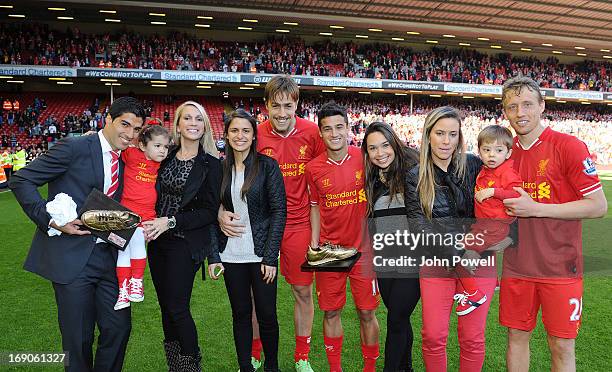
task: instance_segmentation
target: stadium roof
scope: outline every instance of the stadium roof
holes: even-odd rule
[[[239,26],[245,31],[272,33],[276,32],[302,36],[319,36],[368,39],[372,41],[420,42],[450,46],[468,46],[476,48],[492,48],[504,51],[521,51],[595,58],[612,58],[612,2],[605,0],[446,0],[431,1],[411,0],[289,0],[176,0],[167,2],[110,0],[105,2],[68,0],[62,1],[29,1],[14,2],[14,9],[0,9],[0,18],[5,18],[1,13],[23,12],[27,19],[46,22],[68,15],[67,21],[90,22],[103,22],[109,19],[121,20],[124,24],[150,24],[168,27],[196,27],[221,30],[237,30]],[[115,13],[100,13],[101,10],[115,11]],[[54,7],[63,10],[49,10]]]

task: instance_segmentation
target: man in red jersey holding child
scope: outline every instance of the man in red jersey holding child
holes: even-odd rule
[[[537,83],[527,77],[516,77],[506,81],[503,87],[502,98],[504,113],[516,133],[511,159],[523,182],[523,188],[515,188],[521,195],[517,198],[503,200],[509,215],[528,218],[519,218],[519,241],[516,248],[505,249],[500,296],[500,323],[508,328],[507,366],[510,372],[529,371],[529,342],[531,334],[536,325],[538,311],[542,307],[542,320],[547,333],[553,371],[575,371],[575,340],[579,329],[582,309],[583,273],[581,226],[581,218],[599,218],[607,214],[607,201],[586,145],[575,137],[557,132],[542,125],[540,117],[545,108],[544,101]]]

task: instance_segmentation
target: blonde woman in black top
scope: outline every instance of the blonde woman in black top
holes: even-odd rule
[[[217,212],[220,204],[219,193],[221,174],[221,166],[214,143],[209,119],[203,107],[196,102],[188,101],[177,107],[173,126],[174,138],[177,146],[160,165],[156,187],[158,193],[156,209],[158,218],[144,223],[146,238],[151,241],[148,252],[150,269],[162,314],[162,323],[165,337],[164,346],[169,369],[175,371],[201,371],[197,332],[190,310],[190,301],[195,275],[210,250],[209,246],[211,226],[216,224]]]

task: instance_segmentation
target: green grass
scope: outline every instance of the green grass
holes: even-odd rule
[[[0,193],[0,279],[0,333],[0,351],[61,351],[61,341],[52,286],[49,282],[21,269],[27,254],[34,227],[21,210],[10,192]],[[583,233],[586,268],[590,272],[585,279],[585,290],[582,328],[577,341],[577,362],[579,371],[612,371],[610,348],[612,342],[610,316],[612,312],[611,292],[612,284],[612,259],[609,254],[612,208],[606,219],[585,222]],[[222,281],[203,280],[197,275],[192,300],[192,310],[198,329],[205,371],[237,371],[231,327],[231,311]],[[159,308],[148,271],[145,282],[146,301],[132,306],[133,328],[125,362],[125,371],[165,371],[165,361],[161,342],[163,338]],[[279,355],[281,370],[293,371],[293,302],[289,288],[281,278],[279,282],[278,309],[281,334]],[[498,324],[498,296],[494,296],[489,314],[487,329],[487,350],[484,371],[505,371],[506,330]],[[343,353],[344,370],[348,372],[360,371],[362,365],[359,337],[358,321],[349,295],[343,318],[345,333]],[[531,343],[531,371],[549,371],[550,360],[542,325],[538,324]],[[317,309],[314,322],[311,361],[316,371],[325,371],[327,366],[322,339],[322,314]],[[452,315],[448,346],[449,371],[458,371],[458,349],[456,330],[456,316]],[[415,370],[424,371],[420,348],[421,311],[419,306],[413,315],[413,325],[415,332],[414,354]],[[386,308],[381,305],[377,312],[381,328],[381,355],[385,337]],[[604,185],[609,204],[612,204],[612,180],[605,180]],[[32,370],[36,371],[57,369],[30,366],[13,369],[20,371]],[[382,370],[382,356],[377,365]],[[7,366],[0,366],[1,371]]]

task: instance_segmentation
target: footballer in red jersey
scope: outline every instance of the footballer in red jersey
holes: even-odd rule
[[[292,190],[287,196],[288,216],[287,214],[287,228],[302,230],[306,224],[309,231],[309,203],[306,180],[304,174],[306,164],[320,154],[325,152],[325,147],[319,135],[318,127],[314,123],[296,116],[294,127],[287,133],[279,133],[269,119],[258,126],[258,151],[277,160],[281,169],[286,189]],[[298,280],[296,284],[305,285],[312,283],[312,278],[306,282]],[[289,283],[293,285],[293,281],[287,278]],[[300,266],[303,261],[301,256]]]
[[[287,196],[287,221],[280,250],[280,269],[287,282],[291,285],[295,303],[295,339],[296,343],[294,358],[296,365],[306,371],[309,367],[308,359],[314,310],[312,290],[313,272],[301,272],[301,265],[304,261],[311,237],[310,210],[305,173],[305,164],[326,150],[322,141],[316,124],[296,116],[299,97],[299,89],[292,77],[279,75],[272,78],[266,85],[264,98],[270,118],[258,126],[257,151],[273,158],[278,162],[282,172]],[[253,365],[260,364],[261,344],[255,331],[252,354],[256,361]],[[241,231],[230,231],[234,227],[239,226],[239,218],[237,223],[220,218],[220,224],[226,235]],[[227,214],[227,216],[236,218],[235,214]]]
[[[529,340],[536,323],[538,311],[542,307],[542,318],[547,334],[553,370],[575,370],[575,339],[579,330],[582,307],[582,247],[580,218],[600,218],[607,213],[607,202],[586,145],[574,137],[556,132],[543,126],[540,119],[545,107],[543,99],[537,83],[527,77],[517,77],[509,80],[504,84],[502,96],[504,114],[517,134],[511,159],[523,182],[523,188],[515,188],[522,196],[504,201],[509,215],[528,218],[519,218],[519,239],[517,248],[506,249],[504,255],[500,297],[500,323],[509,328],[507,359],[508,371],[529,370]]]
[[[343,332],[340,315],[346,301],[346,280],[351,279],[351,290],[359,316],[361,333],[361,345],[364,362],[363,371],[374,371],[379,352],[378,340],[379,328],[375,313],[379,303],[379,297],[376,279],[369,265],[364,264],[368,261],[369,242],[366,225],[367,206],[364,185],[364,171],[363,158],[359,148],[348,146],[349,125],[345,109],[332,102],[322,106],[318,113],[318,122],[320,133],[327,150],[307,164],[306,171],[311,203],[312,248],[326,241],[346,247],[355,247],[364,254],[349,272],[316,272],[316,287],[319,305],[324,312],[324,340],[330,371],[341,371],[341,352],[343,340]]]

